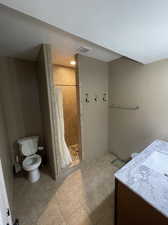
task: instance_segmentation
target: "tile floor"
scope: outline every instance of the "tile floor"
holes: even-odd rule
[[[114,178],[113,174],[118,169],[110,163],[116,158],[111,154],[107,154],[100,159],[87,163],[81,163],[81,165],[78,169],[58,183],[53,180],[44,172],[41,173],[41,179],[37,182],[33,184],[29,183],[25,178],[16,178],[14,187],[15,197],[15,214],[20,221],[20,225],[113,225],[114,194]]]

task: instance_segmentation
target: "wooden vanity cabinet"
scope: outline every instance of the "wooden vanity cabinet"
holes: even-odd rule
[[[115,183],[115,218],[114,225],[168,225],[168,218],[167,218],[141,198],[119,181],[116,178]]]

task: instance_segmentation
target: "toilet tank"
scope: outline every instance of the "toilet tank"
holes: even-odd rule
[[[19,148],[21,152],[21,154],[25,156],[29,156],[35,154],[37,152],[38,148],[38,143],[39,137],[37,136],[31,136],[33,137],[28,137],[22,138],[17,140],[18,145],[19,143]]]

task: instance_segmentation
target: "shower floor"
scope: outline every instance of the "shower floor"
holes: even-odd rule
[[[79,152],[79,145],[77,144],[73,144],[75,145],[70,145],[69,148],[70,153],[72,158],[72,162],[71,167],[79,164],[80,163]]]

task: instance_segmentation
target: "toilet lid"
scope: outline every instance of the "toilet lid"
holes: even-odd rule
[[[18,140],[19,146],[20,144],[20,149],[23,155],[25,156],[29,156],[35,154],[37,152],[38,142],[38,136],[32,136],[34,137],[29,137],[21,139]]]

